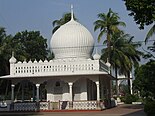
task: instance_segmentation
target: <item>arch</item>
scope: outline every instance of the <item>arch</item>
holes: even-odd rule
[[[74,82],[73,87],[73,100],[97,100],[97,88],[95,82],[94,82],[88,78],[86,77],[82,77],[80,78],[76,81]]]
[[[55,101],[64,100],[62,101],[67,100],[68,100],[68,98],[69,88],[68,83],[67,83],[64,81],[58,78],[55,78],[47,80],[47,87],[46,85],[47,93],[47,101]]]
[[[33,99],[30,99],[34,96],[33,93],[33,88],[34,84],[29,80],[25,79],[26,80],[20,80],[17,84],[16,82],[15,89],[15,101],[20,101],[24,102],[26,99],[26,101],[30,101]]]

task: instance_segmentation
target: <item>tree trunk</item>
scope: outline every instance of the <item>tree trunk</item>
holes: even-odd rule
[[[110,54],[111,50],[110,43],[110,35],[111,34],[107,33],[107,42],[108,54],[108,58],[109,62],[108,60],[109,63],[111,61]]]
[[[119,90],[118,81],[117,68],[118,67],[115,67],[115,71],[116,83],[116,92],[117,98],[119,95]]]

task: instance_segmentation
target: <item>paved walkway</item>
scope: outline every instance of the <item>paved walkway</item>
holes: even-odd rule
[[[143,106],[141,105],[120,105],[120,106],[113,108],[101,111],[88,111],[72,112],[28,112],[24,113],[26,112],[14,113],[0,113],[0,116],[23,116],[21,115],[26,116],[146,116],[146,115],[143,110]]]

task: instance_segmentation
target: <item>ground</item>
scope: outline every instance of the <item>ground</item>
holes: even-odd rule
[[[70,112],[72,111],[68,112],[64,111],[65,110],[58,112],[17,112],[19,113],[15,112],[12,112],[8,113],[0,112],[0,116],[22,116],[20,115],[27,116],[63,116],[61,115],[66,116],[146,116],[146,115],[143,110],[143,105],[130,105],[126,104],[124,105],[119,105],[119,106],[114,108],[108,109],[101,111],[82,111]]]

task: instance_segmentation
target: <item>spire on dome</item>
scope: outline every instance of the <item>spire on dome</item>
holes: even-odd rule
[[[14,57],[14,51],[12,51],[12,57]]]
[[[74,16],[73,9],[73,5],[71,3],[71,20],[74,20]]]
[[[98,54],[98,50],[96,46],[96,54]]]

